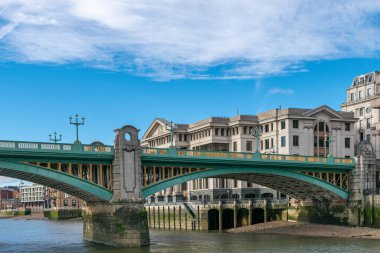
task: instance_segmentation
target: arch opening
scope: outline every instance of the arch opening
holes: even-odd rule
[[[231,209],[223,209],[222,214],[222,229],[229,229],[234,227],[234,211]]]
[[[210,209],[208,212],[208,230],[219,230],[219,210],[215,209]]]
[[[252,224],[264,223],[265,221],[265,214],[264,209],[260,208],[254,208],[252,211],[252,216],[251,221],[252,219]]]
[[[248,226],[249,224],[249,210],[245,208],[242,208],[238,210],[237,215],[237,227]]]

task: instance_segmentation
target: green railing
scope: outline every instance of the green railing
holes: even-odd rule
[[[5,151],[19,151],[42,152],[57,152],[78,153],[76,152],[85,153],[105,153],[110,154],[115,152],[113,146],[100,145],[78,144],[56,143],[29,142],[21,141],[8,141],[0,140],[0,150]]]
[[[338,158],[332,157],[328,158],[324,157],[300,156],[296,155],[266,154],[237,152],[213,151],[198,151],[194,150],[172,149],[148,148],[142,148],[142,155],[166,156],[187,157],[209,158],[214,159],[228,159],[251,160],[276,161],[303,162],[301,163],[331,163],[335,164],[348,165],[352,166],[355,165],[355,160],[352,158]]]

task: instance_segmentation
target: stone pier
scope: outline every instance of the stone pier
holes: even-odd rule
[[[85,240],[116,246],[127,247],[140,247],[150,244],[147,214],[144,208],[142,193],[141,189],[142,185],[141,180],[141,157],[140,144],[138,138],[138,130],[132,126],[125,126],[120,129],[115,130],[116,135],[115,144],[115,157],[113,163],[113,197],[110,203],[89,203],[83,214],[84,225],[83,230],[83,236]]]

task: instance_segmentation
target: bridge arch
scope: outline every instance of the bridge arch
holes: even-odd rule
[[[0,176],[4,176],[13,178],[20,179],[50,187],[77,197],[89,203],[96,202],[107,202],[111,200],[113,192],[96,184],[74,176],[47,168],[34,165],[15,162],[0,160]]]
[[[148,186],[143,189],[144,198],[161,190],[192,180],[200,178],[216,177],[241,180],[266,186],[286,194],[294,198],[303,200],[306,199],[348,199],[348,192],[334,185],[320,179],[300,173],[283,169],[273,169],[262,167],[256,167],[252,168],[230,168],[208,169],[174,177]]]

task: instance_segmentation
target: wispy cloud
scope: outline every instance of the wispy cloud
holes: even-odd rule
[[[295,92],[294,91],[293,89],[288,89],[276,88],[272,88],[268,90],[268,94],[271,95],[280,94],[287,95],[291,95]]]
[[[14,185],[18,185],[20,181],[20,180],[12,178],[4,177],[0,176],[0,186]]]
[[[189,1],[171,0],[153,1],[111,0],[106,2],[99,0],[70,0],[61,2],[46,0],[2,0],[0,4],[0,60],[28,63],[57,64],[78,63],[90,67],[105,68],[160,79],[174,79],[183,78],[206,79],[214,78],[229,79],[246,79],[306,70],[304,65],[307,61],[377,56],[380,50],[379,23],[380,2],[369,0],[337,0],[315,1],[290,0],[258,1],[199,0]]]

